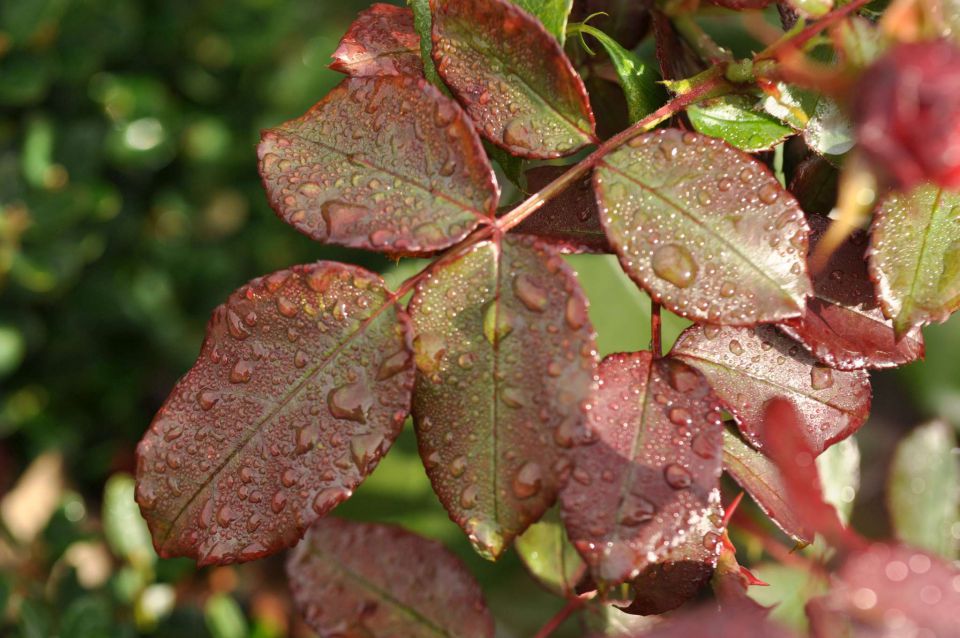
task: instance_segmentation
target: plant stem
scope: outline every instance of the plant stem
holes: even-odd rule
[[[494,236],[498,238],[520,223],[589,172],[608,154],[637,136],[650,130],[660,123],[700,100],[726,81],[719,74],[688,92],[677,96],[652,113],[603,143],[589,156],[569,169],[539,191],[531,195],[508,213],[479,227],[459,244],[453,247],[423,269],[403,282],[392,297],[399,300],[414,289],[416,285],[441,265],[454,261],[465,254],[476,244]]]
[[[659,360],[662,356],[661,329],[661,304],[651,298],[651,343],[650,348],[654,358]]]
[[[534,638],[547,638],[555,631],[578,609],[588,600],[593,596],[590,594],[571,598],[567,600],[567,604],[541,627],[539,631],[535,634]]]
[[[706,33],[690,14],[682,14],[675,16],[670,16],[674,26],[681,35],[700,57],[715,64],[729,62],[733,60],[732,54],[717,44],[710,35]]]
[[[799,31],[785,36],[754,56],[755,61],[766,59],[776,58],[783,48],[797,49],[818,34],[823,30],[869,3],[870,0],[853,0],[852,2],[827,14],[820,19]]]

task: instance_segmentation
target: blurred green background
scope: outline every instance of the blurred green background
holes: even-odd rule
[[[417,262],[395,264],[371,254],[317,245],[280,222],[268,207],[257,176],[254,149],[261,129],[301,114],[340,79],[325,66],[354,13],[370,3],[357,0],[1,0],[0,5],[0,634],[26,638],[154,635],[229,638],[310,635],[290,611],[280,557],[245,566],[195,571],[190,561],[157,561],[132,500],[133,447],[172,385],[196,357],[209,313],[228,293],[256,275],[321,258],[349,261],[384,272],[393,284],[416,271]],[[409,427],[383,464],[338,515],[397,522],[443,541],[465,558],[484,586],[503,636],[528,636],[562,605],[532,582],[513,553],[495,566],[476,557],[429,490]],[[891,441],[920,419],[939,415],[960,424],[960,332],[954,323],[928,329],[928,362],[877,376],[879,391],[873,426],[878,444],[863,444],[865,460],[887,458]],[[623,276],[610,256],[572,257],[591,298],[602,353],[647,347],[648,300]],[[865,516],[868,529],[885,529],[877,512]],[[670,342],[684,324],[670,318],[666,336]]]

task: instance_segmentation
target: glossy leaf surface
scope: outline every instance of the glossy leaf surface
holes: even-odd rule
[[[954,450],[958,443],[951,426],[944,422],[934,421],[912,431],[897,447],[890,470],[887,491],[887,502],[893,528],[898,538],[914,546],[928,550],[948,559],[957,558],[960,543],[953,532],[960,527],[960,469]]]
[[[534,235],[563,251],[571,253],[590,252],[613,252],[600,224],[599,213],[594,195],[590,176],[586,176],[569,187],[557,196],[547,201],[540,210],[524,220],[513,231],[517,233]],[[539,166],[526,171],[527,189],[531,194],[538,191],[565,172],[569,167]]]
[[[464,256],[438,269],[417,288],[409,307],[417,335],[414,344],[418,373],[413,411],[421,455],[434,488],[453,520],[462,527],[480,553],[495,560],[508,544],[551,506],[569,470],[569,451],[583,436],[586,409],[596,384],[595,336],[587,314],[586,300],[571,270],[552,249],[531,239],[506,236],[501,243],[490,241],[477,244]]]
[[[282,219],[304,234],[324,242],[396,253],[428,253],[462,240],[480,221],[490,219],[497,204],[498,190],[491,166],[469,121],[459,106],[421,78],[387,76],[374,78],[347,78],[302,117],[264,132],[258,150],[260,171],[272,207]]]
[[[806,311],[802,317],[787,320],[781,324],[781,329],[787,334],[797,340],[820,361],[828,366],[843,370],[896,367],[923,357],[924,348],[922,335],[918,327],[913,329],[898,341],[891,321],[885,318],[876,300],[873,284],[868,275],[865,254],[868,239],[865,233],[857,231],[833,252],[825,265],[814,277],[814,297],[808,299]],[[830,223],[829,219],[813,214],[807,219],[812,229],[810,254]]]
[[[753,152],[768,150],[794,133],[793,129],[783,124],[774,117],[757,109],[754,99],[744,95],[731,95],[712,99],[702,103],[691,105],[686,111],[692,125],[699,132],[709,136],[722,139],[731,145],[744,151]]]
[[[415,77],[423,75],[423,66],[420,55],[420,39],[414,27],[413,13],[410,9],[378,3],[361,12],[350,27],[332,56],[334,61],[329,68],[351,76],[407,75]]]
[[[804,544],[811,544],[814,539],[814,532],[795,512],[795,508],[789,501],[782,475],[776,465],[764,455],[742,441],[737,434],[725,430],[723,448],[723,467],[745,491],[747,491],[763,512],[787,535]]]
[[[329,517],[315,524],[290,556],[287,567],[295,603],[312,629],[323,638],[339,636],[433,638],[440,636],[464,638],[492,638],[494,631],[493,619],[486,607],[480,587],[463,564],[439,542],[423,538],[396,526],[356,522]]]
[[[572,542],[591,567],[595,580],[612,585],[632,579],[692,536],[713,548],[719,539],[720,516],[716,511],[720,496],[718,486],[721,464],[722,429],[719,404],[702,376],[686,364],[672,359],[654,361],[650,352],[610,355],[600,365],[601,383],[597,403],[590,415],[590,425],[598,442],[576,449],[572,478],[562,492],[562,513]]]
[[[934,322],[944,322],[960,305],[960,193],[937,189],[932,186],[920,186],[906,194],[894,192],[881,203],[874,217],[869,253],[870,275],[877,283],[877,291],[885,315],[892,319],[898,334],[906,334],[911,328]]]
[[[576,596],[576,587],[586,572],[586,566],[578,553],[569,540],[556,510],[551,510],[544,518],[530,526],[524,533],[516,538],[515,545],[518,555],[530,574],[550,591],[564,597]]]
[[[924,636],[947,637],[960,635],[960,571],[933,555],[914,548],[875,542],[865,550],[856,552],[845,561],[835,577],[832,590],[823,598],[818,600],[820,613],[828,616],[833,634],[815,631],[816,638],[828,638],[834,635],[846,635],[856,638],[907,636]]]
[[[433,54],[439,73],[463,105],[481,133],[492,142],[504,148],[514,155],[530,158],[554,158],[569,154],[594,141],[594,122],[585,87],[557,42],[538,21],[506,0],[433,0]]]
[[[513,0],[514,3],[538,19],[549,33],[553,35],[561,45],[565,42],[568,18],[573,4],[573,0]]]
[[[603,226],[627,273],[668,309],[696,321],[738,325],[775,321],[799,315],[811,287],[805,264],[807,227],[798,204],[761,163],[715,139],[676,129],[661,129],[636,138],[605,158],[595,171],[594,180]]]
[[[235,562],[257,558],[294,544],[313,521],[347,498],[376,465],[398,434],[409,410],[414,376],[407,319],[377,276],[355,266],[320,261],[251,281],[214,311],[201,352],[192,369],[178,382],[137,448],[137,498],[161,556],[191,556],[202,564]]]
[[[765,403],[776,396],[787,396],[802,413],[807,441],[818,454],[833,442],[843,439],[858,429],[868,417],[871,395],[868,374],[864,371],[845,371],[833,370],[818,363],[795,342],[779,333],[772,326],[760,326],[754,329],[692,326],[685,331],[674,346],[672,355],[699,369],[707,378],[717,395],[735,418],[744,436],[756,447],[763,446],[759,436]]]

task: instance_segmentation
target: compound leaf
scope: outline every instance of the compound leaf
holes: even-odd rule
[[[812,287],[806,272],[807,225],[794,198],[782,188],[764,165],[721,141],[678,129],[663,129],[642,135],[605,157],[595,171],[594,182],[603,225],[625,271],[656,300],[675,313],[697,321],[730,325],[750,325],[798,316]]]
[[[944,322],[960,305],[960,193],[939,189],[930,185],[922,185],[907,193],[893,192],[882,201],[874,217],[868,254],[870,275],[877,283],[877,292],[885,315],[893,320],[894,327],[898,335],[906,335],[912,328],[935,322]]]
[[[672,355],[699,369],[706,377],[717,395],[737,421],[741,431],[750,443],[759,448],[763,446],[759,435],[765,403],[776,396],[787,396],[802,413],[807,440],[817,455],[834,442],[849,436],[863,424],[869,412],[871,394],[868,374],[864,371],[838,371],[819,364],[795,342],[779,333],[772,326],[760,326],[754,329],[692,326],[682,334],[673,348]]]
[[[351,25],[332,56],[334,61],[329,68],[348,75],[359,77],[385,75],[400,75],[423,76],[423,66],[420,55],[420,39],[414,27],[414,19],[412,10],[378,2],[360,13]]]
[[[780,326],[783,331],[798,341],[820,361],[828,366],[843,370],[896,367],[923,357],[924,349],[923,337],[919,328],[913,328],[898,341],[891,321],[885,318],[876,300],[873,284],[868,275],[865,254],[867,235],[858,230],[834,251],[826,264],[814,277],[814,297],[808,299],[806,311],[803,316],[784,321]],[[811,228],[811,254],[831,221],[818,215],[812,215],[807,218]]]
[[[295,603],[311,628],[323,637],[342,636],[432,638],[438,637],[493,638],[494,624],[480,587],[463,564],[441,544],[391,525],[365,523],[329,518],[316,523],[288,559],[287,570]]]
[[[191,556],[203,564],[236,562],[262,557],[294,544],[311,523],[348,497],[377,464],[399,433],[409,409],[414,378],[408,320],[379,277],[358,267],[320,261],[252,280],[213,312],[201,352],[192,369],[175,386],[137,448],[137,499],[161,556]]]
[[[585,87],[555,38],[550,35],[538,21],[506,0],[433,0],[433,55],[440,75],[460,101],[485,137],[515,155],[530,158],[554,158],[570,154],[596,140],[594,120]]]
[[[394,76],[347,79],[301,117],[264,132],[258,149],[260,172],[271,204],[278,216],[304,234],[324,242],[396,253],[419,254],[437,251],[463,239],[478,223],[492,218],[499,194],[493,171],[471,123],[459,106],[421,78]]]
[[[569,469],[569,450],[582,438],[586,411],[596,386],[596,338],[588,318],[586,300],[573,273],[556,252],[531,238],[508,235],[501,240],[481,242],[457,260],[444,264],[418,286],[409,307],[416,333],[414,348],[418,371],[413,411],[421,455],[434,488],[453,520],[465,530],[479,553],[495,560],[512,540],[552,506]]]
[[[562,513],[572,542],[590,566],[597,582],[613,585],[636,578],[645,568],[661,559],[685,539],[693,537],[713,548],[720,537],[719,489],[722,437],[720,406],[703,376],[684,362],[672,359],[654,360],[650,352],[608,355],[600,366],[601,384],[597,402],[590,414],[590,428],[599,441],[576,449],[572,478],[562,492]]]

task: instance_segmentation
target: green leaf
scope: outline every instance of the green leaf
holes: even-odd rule
[[[830,446],[815,459],[820,478],[824,501],[835,507],[841,520],[845,525],[849,522],[853,507],[856,494],[860,484],[860,452],[855,438],[851,436]]]
[[[586,568],[585,564],[568,538],[565,530],[555,510],[551,510],[544,518],[530,526],[524,533],[515,539],[515,547],[520,558],[532,576],[549,590],[563,597],[575,596],[575,587],[584,574]]]
[[[594,186],[601,209],[601,221],[626,273],[668,309],[695,321],[715,324],[746,325],[758,322],[773,322],[800,315],[813,288],[806,271],[805,254],[808,228],[798,204],[762,163],[716,139],[677,129],[661,129],[636,138],[604,158],[594,172]]]
[[[620,80],[620,85],[626,98],[630,121],[634,123],[653,112],[665,102],[667,96],[660,83],[660,76],[654,66],[643,61],[634,53],[622,47],[617,41],[598,29],[586,24],[571,25],[571,33],[589,34],[598,40],[607,52]]]
[[[441,76],[465,108],[483,136],[515,155],[533,159],[549,159],[571,154],[588,144],[596,142],[594,119],[584,84],[557,41],[531,16],[506,0],[435,0],[433,18],[434,58]]]
[[[807,602],[812,598],[827,593],[827,584],[819,575],[801,567],[771,563],[763,563],[751,567],[751,571],[760,579],[770,585],[766,587],[749,587],[747,593],[749,597],[760,604],[771,608],[770,618],[806,636],[808,622],[804,609]]]
[[[211,596],[207,601],[204,610],[206,625],[213,638],[246,638],[249,634],[249,628],[242,610],[237,602],[227,594],[218,593]]]
[[[820,17],[829,12],[833,7],[833,0],[788,0],[789,4],[803,16],[814,18]]]
[[[559,43],[563,46],[565,39],[568,19],[574,0],[513,0],[513,3],[539,19],[548,32],[555,36]]]
[[[408,307],[415,327],[414,351],[418,370],[413,411],[421,455],[434,488],[453,520],[463,528],[480,554],[493,559],[553,504],[570,466],[569,452],[583,434],[586,408],[595,388],[596,362],[594,333],[587,314],[586,301],[572,271],[552,248],[527,237],[508,235],[501,242],[489,241],[474,245],[467,254],[441,266],[419,285]]]
[[[845,154],[853,147],[855,141],[852,123],[842,111],[835,101],[826,97],[819,97],[812,108],[808,124],[804,130],[804,138],[808,146],[819,154],[827,156],[837,156]]]
[[[743,95],[728,95],[689,106],[687,112],[690,122],[697,131],[706,135],[722,139],[735,147],[748,152],[755,152],[770,149],[794,133],[793,129],[783,124],[773,116],[758,110],[755,98]]]
[[[135,481],[130,475],[123,473],[113,474],[107,481],[104,490],[102,515],[104,535],[112,551],[118,556],[123,558],[136,567],[141,569],[151,567],[156,560],[156,554],[152,544],[149,529],[141,514],[134,497],[135,491]]]
[[[446,93],[446,87],[437,71],[432,55],[432,15],[430,5],[430,0],[407,0],[407,4],[411,7],[414,15],[414,27],[419,36],[419,43],[424,74],[428,81]]]
[[[893,320],[897,335],[904,335],[913,327],[946,320],[960,305],[960,193],[936,188],[931,185],[922,185],[907,193],[893,192],[882,201],[874,217],[869,252],[870,273],[877,286],[878,294],[884,314]]]
[[[935,421],[915,429],[898,444],[888,479],[887,494],[888,506],[896,536],[905,543],[932,551],[947,559],[955,559],[958,555],[958,539],[955,534],[960,527],[960,470],[955,452],[957,441],[953,429],[944,422]]]

